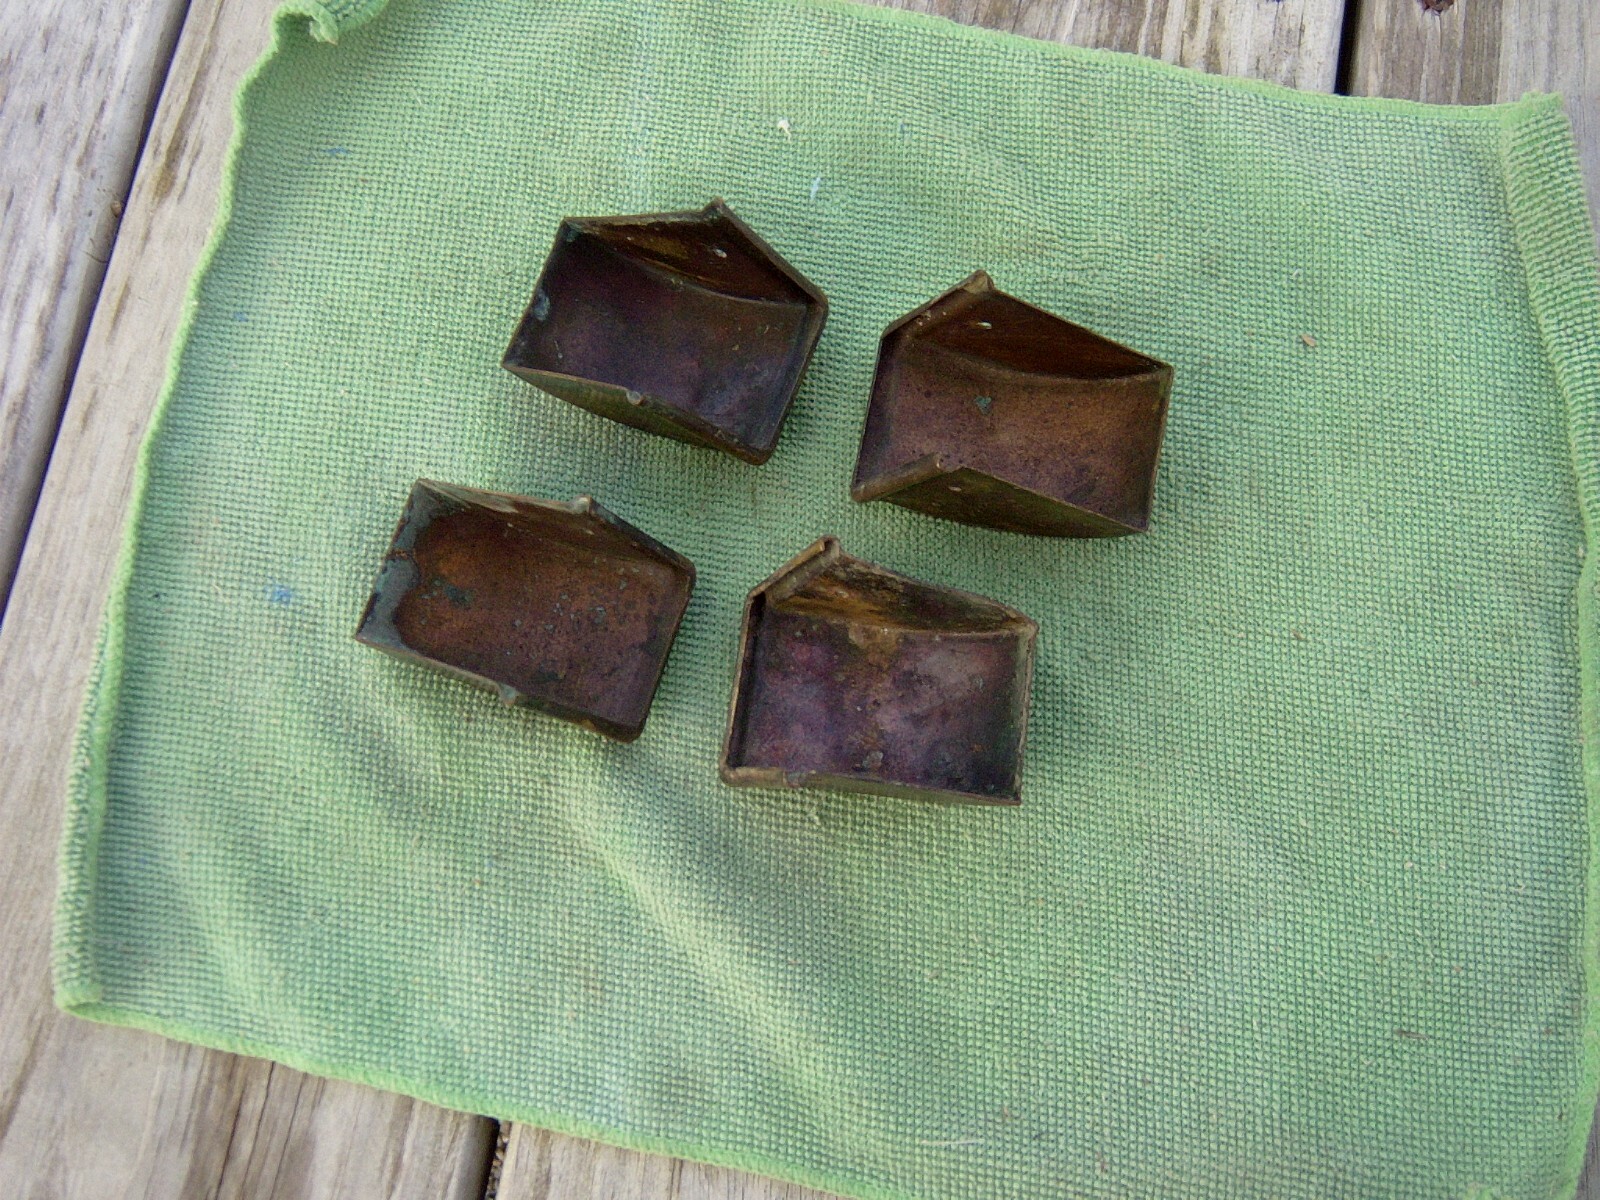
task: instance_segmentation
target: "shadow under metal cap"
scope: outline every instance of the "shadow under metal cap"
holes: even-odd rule
[[[1020,804],[1022,749],[1027,722],[1037,624],[1019,612],[984,597],[912,579],[842,553],[836,538],[823,537],[750,593],[747,599],[738,668],[720,768],[723,781],[738,786],[828,788],[948,802],[999,805]]]
[[[779,256],[719,199],[699,211],[599,218],[567,218],[561,225],[529,306],[503,357],[504,368],[559,398],[628,425],[760,463],[772,455],[785,416],[827,317],[825,295]]]
[[[615,516],[587,496],[565,503],[506,495],[424,480],[415,484],[359,626],[357,640],[398,657],[435,668],[498,693],[505,703],[532,707],[623,742],[639,737],[695,581],[693,564]]]
[[[982,270],[957,287],[890,325],[883,335],[873,390],[851,492],[856,501],[883,499],[936,517],[1013,532],[1051,536],[1096,537],[1142,532],[1148,525],[1173,368],[998,290]]]

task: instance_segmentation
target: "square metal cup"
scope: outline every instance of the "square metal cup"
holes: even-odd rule
[[[991,599],[909,578],[842,553],[835,538],[824,537],[751,592],[747,600],[738,669],[720,769],[724,781],[735,786],[820,787],[937,801],[994,805],[1018,805],[1037,625],[1023,614]]]
[[[618,740],[631,741],[640,735],[696,577],[692,563],[613,515],[588,496],[566,503],[493,493],[425,480],[415,483],[355,637],[361,642],[403,659],[427,665],[498,693],[506,703],[537,709]]]
[[[883,338],[851,493],[858,502],[882,499],[939,518],[1013,532],[1048,536],[1101,537],[1141,532],[1148,528],[1173,368],[1000,291],[981,270],[954,289],[889,325]]]
[[[529,305],[505,353],[502,366],[519,377],[568,402],[633,427],[724,452],[758,465],[769,458],[827,316],[827,298],[717,199],[701,211],[601,218],[570,218],[562,222]]]

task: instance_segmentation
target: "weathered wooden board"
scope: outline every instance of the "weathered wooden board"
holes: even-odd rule
[[[496,1200],[556,1200],[567,1197],[589,1200],[639,1200],[658,1197],[673,1200],[822,1200],[824,1193],[736,1171],[712,1167],[657,1155],[632,1152],[519,1124],[511,1127]]]
[[[1220,74],[1261,78],[1308,90],[1334,90],[1344,9],[1343,0],[974,0],[882,0],[890,6],[933,13],[959,21],[1055,41],[1142,54]]]
[[[118,222],[118,211],[132,178],[143,132],[185,11],[183,0],[149,0],[132,4],[109,0],[46,0],[0,7],[0,190],[5,196],[0,237],[0,417],[0,613],[5,601]]]

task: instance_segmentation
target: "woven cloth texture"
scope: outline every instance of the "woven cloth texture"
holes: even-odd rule
[[[57,935],[58,997],[68,1009],[508,1118],[762,1171],[861,1197],[1549,1197],[1572,1193],[1594,1099],[1591,825],[1583,747],[1594,735],[1594,586],[1584,524],[1600,486],[1600,295],[1576,162],[1558,100],[1460,110],[1316,97],[825,0],[395,0],[385,9],[301,6],[245,89],[223,212],[152,434],[73,775]],[[716,766],[745,592],[822,532],[865,559],[1014,604],[1042,624],[1022,808],[998,810],[722,787]],[[1006,290],[1176,365],[1176,383],[1150,534],[1107,542],[1059,542],[970,529],[846,497],[881,329],[980,266]],[[360,646],[351,635],[410,485],[418,476],[560,500],[585,492],[697,563],[700,579],[642,740],[623,747]],[[831,319],[772,461],[760,468],[605,422],[512,379],[498,363],[562,216],[695,209],[719,195],[831,297]]]

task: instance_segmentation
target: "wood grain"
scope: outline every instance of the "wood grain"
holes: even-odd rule
[[[962,22],[1059,42],[1137,53],[1221,74],[1261,78],[1308,90],[1331,91],[1335,86],[1344,0],[1001,0],[881,0],[889,6],[932,13]]]
[[[237,82],[266,45],[273,0],[225,0],[196,5],[188,20],[116,244],[0,640],[0,980],[0,1196],[96,1200],[107,1197],[442,1197],[477,1200],[489,1158],[494,1124],[358,1086],[316,1080],[274,1065],[62,1017],[51,1005],[48,959],[51,893],[65,773],[76,714],[125,510],[135,454],[160,384],[186,285],[212,219]]]
[[[1600,7],[1591,0],[1464,0],[1443,11],[1429,11],[1417,0],[1361,0],[1349,57],[1351,94],[1391,96],[1443,103],[1477,104],[1516,99],[1530,91],[1563,92],[1587,176],[1591,214],[1600,226]]]
[[[520,1124],[512,1126],[495,1200],[559,1200],[570,1196],[591,1200],[634,1200],[660,1197],[675,1200],[823,1200],[828,1194],[736,1171],[661,1156],[627,1151],[595,1142],[559,1135]]]
[[[4,194],[4,219],[0,229],[0,429],[0,614],[5,603],[83,338],[98,293],[143,133],[183,16],[184,1],[46,0],[0,7],[0,192]]]

